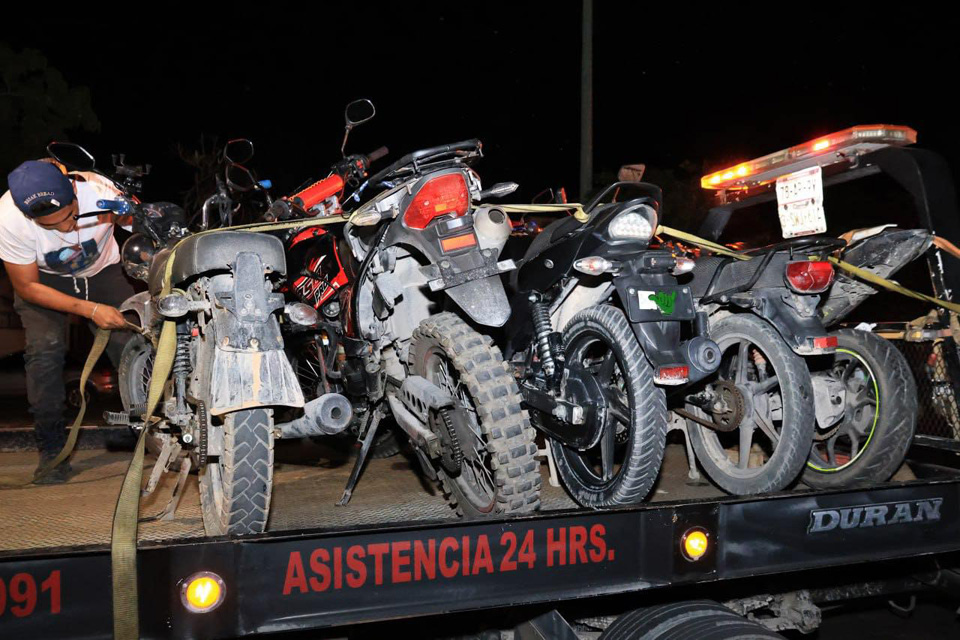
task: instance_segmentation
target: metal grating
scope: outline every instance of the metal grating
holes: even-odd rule
[[[923,342],[908,342],[901,340],[892,341],[904,355],[911,369],[917,384],[918,398],[917,435],[960,441],[960,405],[958,405],[958,391],[960,391],[960,377],[956,374],[957,366],[948,361],[952,358],[954,363],[958,362],[957,346],[952,337]]]

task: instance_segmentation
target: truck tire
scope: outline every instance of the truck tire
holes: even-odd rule
[[[541,481],[534,430],[520,404],[519,390],[498,349],[489,338],[478,333],[453,313],[445,312],[428,317],[414,330],[408,358],[409,367],[413,374],[422,376],[453,395],[460,407],[467,410],[472,434],[480,444],[456,441],[464,455],[460,472],[454,475],[437,466],[437,475],[448,498],[459,514],[468,518],[491,517],[532,512],[539,508]]]
[[[597,374],[601,387],[617,395],[609,402],[620,402],[620,420],[608,410],[604,430],[614,430],[611,440],[601,436],[599,444],[586,451],[580,451],[549,439],[558,474],[571,495],[580,505],[592,508],[612,507],[639,503],[646,497],[658,476],[663,457],[666,438],[666,403],[664,391],[654,385],[653,370],[622,311],[609,305],[599,305],[582,310],[573,317],[563,330],[564,355],[567,363],[603,358],[598,364]],[[612,466],[604,468],[604,447],[612,445],[615,451],[606,458]]]
[[[200,471],[200,495],[204,528],[207,535],[213,536],[261,533],[265,530],[270,507],[274,461],[274,441],[272,409],[257,408],[229,413],[224,416],[223,453],[218,457],[210,457],[207,463]]]
[[[765,640],[784,637],[757,623],[744,618],[716,602],[704,600],[672,603],[634,610],[621,615],[599,636],[599,640],[684,640],[691,637],[700,640]]]
[[[804,484],[817,489],[864,487],[887,481],[902,464],[913,438],[918,408],[916,384],[908,364],[901,352],[888,341],[869,332],[847,329],[833,333],[839,339],[833,366],[846,386],[846,406],[843,419],[819,439],[815,441],[801,479]]]
[[[719,371],[711,380],[713,384],[726,383],[727,392],[733,394],[729,403],[737,406],[739,418],[733,432],[720,432],[687,419],[687,431],[698,461],[710,478],[726,492],[736,495],[752,495],[782,490],[799,477],[809,454],[815,427],[815,418],[810,373],[804,360],[793,352],[778,333],[766,321],[749,314],[737,314],[725,318],[710,327],[710,335],[719,345],[722,359]],[[755,446],[761,448],[763,462],[751,468],[751,452]],[[703,418],[710,418],[701,408],[688,404],[687,410]],[[738,457],[735,463],[728,449],[735,449]],[[744,358],[744,367],[740,366],[741,353]],[[774,385],[765,390],[765,382]]]

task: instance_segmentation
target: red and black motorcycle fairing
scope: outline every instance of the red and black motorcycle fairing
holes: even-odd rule
[[[320,227],[313,227],[296,231],[286,243],[290,273],[287,284],[288,291],[294,295],[301,301],[319,310],[329,301],[335,298],[338,291],[349,283],[350,279],[341,259],[336,232]]]

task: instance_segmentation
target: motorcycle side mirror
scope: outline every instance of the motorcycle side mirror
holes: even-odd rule
[[[344,114],[345,124],[345,132],[341,148],[341,154],[344,155],[347,141],[350,133],[353,128],[370,120],[376,115],[376,109],[372,102],[368,99],[358,99],[347,104]]]
[[[69,170],[76,171],[92,171],[95,167],[95,159],[88,151],[79,145],[72,143],[55,141],[46,146],[46,150],[50,157],[56,160],[63,165]]]
[[[620,167],[617,175],[619,181],[632,182],[641,182],[645,171],[645,164],[628,164]]]
[[[229,188],[238,192],[247,192],[256,188],[258,183],[251,171],[239,164],[233,163],[228,166],[225,173],[226,183]]]
[[[254,145],[251,140],[243,138],[229,140],[223,148],[223,157],[230,163],[240,165],[249,161],[254,156]]]

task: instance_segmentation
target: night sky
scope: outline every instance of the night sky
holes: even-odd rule
[[[190,5],[152,5],[154,14],[133,18],[132,6],[62,16],[71,26],[60,34],[54,27],[17,29],[9,21],[1,38],[14,49],[38,48],[71,84],[89,86],[101,131],[73,135],[107,164],[109,153],[120,151],[155,165],[148,195],[172,199],[190,184],[190,170],[177,158],[176,145],[196,146],[202,136],[253,138],[258,151],[250,166],[275,184],[274,195],[286,193],[308,178],[322,177],[338,156],[346,101],[367,96],[378,106],[377,118],[355,131],[348,149],[359,153],[387,144],[394,157],[414,149],[472,137],[482,138],[486,156],[478,168],[487,186],[503,179],[521,183],[518,199],[528,199],[545,187],[564,185],[577,197],[578,171],[581,3],[445,3],[314,5],[315,9],[281,9],[278,3],[205,14]],[[595,2],[595,169],[605,177],[625,162],[644,162],[692,186],[701,174],[857,124],[906,124],[918,129],[920,145],[945,153],[955,169],[960,165],[960,114],[954,97],[959,56],[955,21],[933,14],[829,9],[802,6],[730,4],[730,10],[706,13],[687,3],[677,13],[653,9],[649,3]]]

